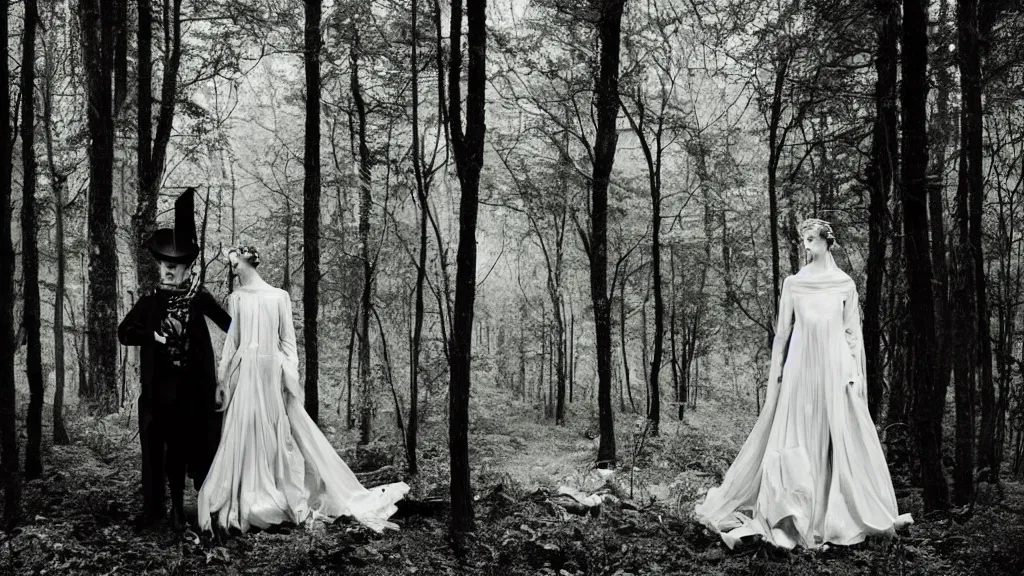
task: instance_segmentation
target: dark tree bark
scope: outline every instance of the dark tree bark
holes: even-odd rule
[[[451,481],[450,486],[452,507],[451,528],[453,534],[462,534],[475,527],[469,461],[468,431],[473,317],[476,286],[476,231],[480,174],[484,161],[486,54],[485,0],[467,2],[466,10],[467,32],[467,52],[466,127],[462,126],[461,79],[462,66],[461,41],[463,10],[461,0],[456,0],[451,7],[449,90],[449,128],[461,189],[454,314],[450,347],[449,438]]]
[[[685,414],[685,402],[681,394],[681,381],[680,377],[677,335],[678,330],[677,321],[677,312],[678,296],[676,292],[675,249],[670,245],[670,313],[669,326],[670,348],[671,357],[670,362],[673,380],[674,400],[677,405],[678,420],[683,421]]]
[[[935,303],[938,340],[936,375],[942,388],[947,389],[950,381],[952,332],[950,302],[951,289],[944,214],[945,173],[947,168],[946,150],[950,132],[949,94],[953,83],[949,71],[950,61],[947,50],[942,49],[950,35],[948,23],[949,1],[945,0],[941,4],[939,14],[939,33],[941,40],[935,54],[936,112],[931,121],[930,145],[933,151],[930,158],[932,163],[929,198],[929,211],[931,234],[931,251],[935,280],[936,299]]]
[[[418,411],[420,360],[425,305],[424,298],[424,287],[426,276],[428,209],[428,189],[421,160],[419,121],[419,104],[418,21],[419,5],[418,0],[411,0],[411,49],[410,64],[412,75],[412,158],[417,189],[417,199],[420,209],[419,250],[417,266],[414,312],[414,325],[411,343],[410,368],[410,407],[406,443],[407,461],[410,475],[418,474],[417,446],[418,438]]]
[[[910,415],[914,392],[910,387],[907,371],[910,338],[905,267],[905,242],[893,242],[886,265],[888,282],[884,317],[891,318],[887,327],[887,345],[889,385],[888,405],[885,419],[889,430],[885,440],[889,448],[887,458],[894,477],[898,474],[908,476],[911,470],[913,448],[912,433],[914,422]],[[902,203],[902,194],[895,194],[891,206],[892,217],[889,224],[895,238],[902,238],[904,234]]]
[[[983,243],[983,218],[985,191],[985,179],[983,161],[983,119],[982,96],[983,87],[982,72],[983,48],[981,44],[983,27],[989,25],[990,19],[986,18],[983,25],[980,12],[984,3],[979,0],[961,0],[957,3],[959,37],[958,49],[961,84],[962,109],[961,118],[961,173],[967,172],[960,182],[969,190],[969,245],[977,323],[976,348],[977,378],[980,407],[978,438],[977,466],[981,480],[991,482],[998,477],[997,465],[1001,448],[996,442],[996,413],[991,344],[990,315],[988,304]]]
[[[2,361],[0,368],[0,475],[4,496],[3,525],[5,529],[12,529],[21,516],[21,491],[16,430],[16,404],[14,358],[16,347],[14,316],[14,253],[11,237],[13,216],[11,176],[12,168],[12,132],[9,90],[4,90],[0,96],[0,119],[2,123],[0,135],[0,186],[3,190],[2,209],[0,216],[0,266],[2,273],[0,280],[0,354]],[[9,78],[8,9],[3,9],[0,23],[0,77]]]
[[[524,326],[525,322],[520,322],[519,341],[518,347],[519,357],[519,385],[521,392],[522,399],[528,402],[529,392],[528,387],[526,384],[526,354]]]
[[[35,46],[38,12],[36,0],[25,0],[21,85],[22,102],[21,125],[23,172],[23,197],[21,222],[23,275],[23,324],[27,337],[26,370],[30,393],[30,397],[26,422],[27,436],[25,474],[28,479],[34,479],[42,474],[41,450],[43,401],[44,385],[41,352],[40,327],[39,254],[37,234],[38,222],[36,195],[35,120]]]
[[[319,310],[320,256],[320,206],[321,184],[320,145],[320,102],[321,0],[305,0],[304,60],[306,89],[306,110],[304,151],[303,226],[303,298],[305,370],[305,409],[314,422],[318,422],[319,404],[318,384],[319,368],[318,314]]]
[[[547,409],[546,397],[544,393],[545,371],[548,364],[547,361],[548,352],[547,347],[548,342],[547,338],[541,338],[541,349],[538,361],[539,366],[536,393],[536,397],[539,403],[544,409],[545,417],[549,416]],[[542,306],[542,317],[540,331],[541,335],[546,331],[547,323],[546,312]]]
[[[632,394],[631,383],[631,377],[626,344],[626,331],[627,327],[626,322],[625,299],[626,281],[627,277],[623,275],[621,281],[619,298],[620,310],[620,345],[622,358],[624,386],[633,412],[637,411],[636,405]],[[624,403],[621,403],[624,411]],[[620,392],[622,386],[620,383]]]
[[[657,132],[654,140],[657,151],[657,157],[653,164],[655,168],[650,187],[651,215],[651,230],[650,245],[651,271],[654,294],[654,351],[650,363],[650,410],[646,416],[650,421],[650,436],[657,436],[662,422],[662,383],[658,380],[662,370],[662,358],[665,353],[665,299],[662,294],[662,131],[665,114],[659,114]],[[651,167],[651,162],[648,158],[646,166]],[[648,150],[644,155],[650,155]]]
[[[347,367],[346,372],[347,377],[346,392],[347,399],[346,402],[346,428],[351,431],[355,426],[355,421],[353,415],[352,390],[353,385],[352,378],[352,363],[355,340],[359,327],[358,321],[359,317],[358,313],[354,313],[353,316],[352,326],[350,332],[350,339],[348,347]]]
[[[138,19],[137,42],[138,57],[137,146],[137,176],[139,180],[136,203],[136,211],[133,217],[135,244],[137,284],[140,288],[156,285],[158,272],[156,263],[151,257],[143,244],[156,227],[157,199],[157,188],[150,183],[152,170],[152,17],[151,0],[137,0]]]
[[[114,0],[116,7],[116,36],[114,48],[114,61],[113,65],[114,85],[114,101],[113,106],[114,116],[118,117],[127,96],[128,80],[128,34],[129,30],[128,19],[128,8],[129,0]]]
[[[897,108],[897,77],[899,26],[899,5],[897,0],[877,0],[876,7],[879,13],[878,42],[875,63],[877,77],[875,88],[875,116],[872,139],[871,162],[867,175],[870,186],[869,215],[869,238],[864,325],[864,336],[867,367],[867,389],[869,410],[872,418],[877,422],[882,398],[883,382],[881,351],[881,331],[882,289],[885,272],[884,264],[888,236],[888,203],[898,165]]]
[[[359,343],[359,370],[361,386],[360,403],[360,443],[368,445],[372,436],[372,386],[370,374],[370,352],[369,323],[373,282],[373,268],[370,257],[370,213],[372,205],[371,188],[371,162],[366,131],[367,113],[359,76],[359,68],[362,51],[358,27],[353,19],[353,41],[350,54],[351,60],[350,87],[356,112],[360,185],[361,192],[359,229],[363,272],[363,284],[361,293]]]
[[[575,318],[572,309],[572,302],[570,298],[570,323],[568,347],[568,363],[569,368],[568,373],[568,402],[571,404],[574,400],[575,377],[576,371],[575,338]]]
[[[591,0],[591,4],[598,16],[597,27],[600,48],[598,73],[595,90],[595,105],[597,118],[590,202],[591,222],[588,251],[590,263],[590,283],[595,322],[596,353],[598,378],[598,399],[600,438],[597,458],[598,466],[603,468],[614,467],[616,462],[616,449],[613,412],[611,402],[611,325],[607,278],[608,189],[617,145],[617,130],[621,28],[625,0]]]
[[[782,150],[786,137],[787,130],[780,131],[784,95],[783,90],[788,70],[792,57],[791,51],[780,49],[775,61],[775,74],[768,128],[769,132],[768,186],[769,204],[769,219],[772,250],[773,282],[774,301],[776,309],[775,313],[777,317],[777,310],[781,295],[780,289],[781,267],[780,263],[779,224],[780,220],[779,211],[777,176]]]
[[[66,283],[66,253],[64,227],[65,208],[64,203],[64,192],[67,182],[68,175],[58,171],[54,157],[53,146],[52,121],[53,84],[56,73],[54,66],[54,55],[48,43],[44,53],[45,78],[43,100],[43,126],[45,130],[47,162],[50,180],[53,189],[54,229],[57,261],[56,280],[54,291],[54,307],[53,326],[55,383],[53,406],[53,443],[59,445],[66,445],[71,442],[63,418],[66,359],[64,336],[64,314]]]
[[[959,67],[961,76],[961,95],[962,99],[958,180],[955,215],[957,234],[957,243],[954,260],[954,298],[957,303],[956,316],[951,327],[953,331],[953,368],[955,379],[956,441],[953,501],[955,505],[963,505],[971,501],[974,494],[976,374],[980,319],[977,306],[971,244],[971,199],[973,180],[972,131],[976,112],[980,130],[980,65],[977,41],[977,0],[958,0],[957,5]],[[971,101],[974,91],[978,92],[979,109],[975,110]],[[982,445],[978,451],[985,451]]]
[[[116,3],[112,0],[79,0],[79,12],[82,35],[82,56],[86,75],[87,111],[87,125],[89,136],[89,241],[88,312],[86,322],[88,336],[89,382],[86,400],[94,412],[105,414],[118,409],[117,358],[117,338],[118,310],[117,279],[118,259],[112,201],[113,190],[114,124],[112,90],[113,62],[116,27]]]
[[[154,285],[157,281],[157,266],[144,247],[144,242],[156,228],[157,207],[160,181],[163,173],[167,150],[172,132],[176,106],[178,78],[182,52],[181,14],[182,0],[170,0],[164,3],[165,17],[170,19],[165,24],[165,32],[170,34],[164,41],[170,51],[165,57],[156,130],[153,135],[152,116],[152,0],[138,0],[138,104],[137,173],[139,182],[136,206],[133,222],[136,244],[136,270],[138,286],[143,287]]]
[[[556,425],[565,425],[566,371],[566,333],[564,309],[562,296],[563,282],[564,242],[568,214],[567,207],[564,201],[567,197],[568,191],[568,179],[564,179],[563,183],[563,202],[560,208],[561,213],[555,218],[557,228],[556,232],[555,255],[554,263],[548,262],[548,292],[552,304],[555,332],[550,348],[553,352],[555,397],[553,404],[553,412]]]
[[[928,0],[903,0],[902,63],[902,88],[901,92],[903,136],[902,143],[902,170],[904,239],[907,268],[910,323],[909,377],[915,392],[915,432],[920,463],[924,505],[926,510],[946,509],[949,503],[948,487],[942,465],[942,416],[946,392],[936,384],[934,356],[936,338],[927,206],[927,184],[928,150],[927,120]]]
[[[292,285],[291,254],[291,234],[293,227],[293,214],[291,206],[291,199],[286,193],[284,196],[285,205],[284,224],[284,260],[282,270],[281,288],[287,292],[291,293]]]
[[[646,131],[648,122],[646,106],[638,91],[634,101],[637,107],[637,119],[633,118],[626,107],[622,107],[640,143],[648,169],[648,184],[652,203],[651,222],[652,227],[651,246],[652,268],[652,284],[654,299],[654,320],[653,351],[648,378],[650,399],[647,416],[651,423],[650,432],[651,436],[658,436],[660,427],[661,398],[660,374],[664,351],[664,322],[665,310],[662,285],[660,225],[662,194],[661,179],[665,114],[668,103],[666,95],[662,95],[660,110],[656,116],[652,142],[648,142]]]

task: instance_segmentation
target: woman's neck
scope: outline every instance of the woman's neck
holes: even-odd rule
[[[828,266],[827,263],[827,254],[822,254],[812,259],[811,262],[806,265],[806,268],[816,272],[822,272],[826,270]]]
[[[255,270],[249,269],[238,274],[241,286],[252,286],[261,282],[263,280]]]

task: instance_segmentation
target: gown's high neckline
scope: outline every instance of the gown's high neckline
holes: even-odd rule
[[[813,272],[809,266],[802,267],[797,273],[790,277],[794,285],[804,289],[815,289],[830,290],[839,289],[846,290],[851,288],[852,278],[837,265],[830,251],[825,253],[826,262],[825,266]]]
[[[268,283],[261,278],[262,277],[256,276],[250,283],[246,284],[239,284],[238,290],[252,291],[256,291],[265,290],[272,288]]]

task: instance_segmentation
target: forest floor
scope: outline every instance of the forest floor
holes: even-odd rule
[[[893,539],[876,538],[855,546],[783,553],[755,543],[731,551],[692,518],[692,505],[721,478],[753,422],[752,410],[708,401],[687,414],[685,424],[666,417],[659,438],[643,434],[642,418],[624,413],[618,419],[619,467],[610,478],[591,471],[596,450],[596,420],[588,411],[570,412],[568,426],[556,428],[532,407],[492,391],[474,393],[471,437],[477,530],[456,555],[447,537],[447,511],[427,505],[401,510],[396,519],[401,531],[378,535],[345,520],[255,532],[218,543],[189,531],[177,536],[167,527],[139,532],[132,522],[140,510],[138,438],[134,414],[124,413],[103,419],[75,418],[70,425],[71,446],[44,446],[44,477],[24,484],[25,519],[17,530],[0,542],[0,574],[342,574],[365,575],[404,574],[598,575],[621,576],[654,574],[875,575],[1024,575],[1024,484],[1006,481],[998,488],[983,486],[973,511],[958,518],[922,516],[919,493],[900,489],[900,512],[913,512],[916,523]],[[411,500],[422,503],[447,496],[447,457],[443,419],[430,419],[423,425],[420,475],[411,481]],[[562,487],[610,494],[606,503],[583,514],[566,512],[556,491]],[[342,451],[355,470],[391,463],[402,469],[400,452],[380,447],[358,456]],[[336,446],[353,446],[353,434],[328,424],[323,427]],[[194,491],[190,491],[185,507],[194,515]]]

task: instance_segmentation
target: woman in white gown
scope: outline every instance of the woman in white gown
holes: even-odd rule
[[[799,226],[804,247],[812,261],[784,281],[772,354],[765,406],[720,487],[712,488],[695,510],[698,520],[721,536],[730,549],[744,536],[758,536],[780,548],[815,548],[827,543],[850,545],[863,541],[870,534],[887,533],[913,522],[909,514],[899,515],[894,490],[882,448],[866,402],[865,363],[856,286],[852,279],[837,267],[830,251],[835,239],[829,223],[811,218]]]
[[[213,514],[222,530],[236,528],[244,532],[252,526],[263,528],[287,521],[299,524],[311,515],[332,519],[346,514],[377,532],[398,527],[387,519],[398,510],[395,504],[410,488],[401,482],[366,490],[304,410],[304,395],[298,372],[298,360],[289,293],[266,284],[255,270],[260,258],[254,247],[233,248],[227,255],[242,284],[229,297],[231,320],[219,368],[218,401],[226,407],[221,442],[198,496],[199,529],[210,530]]]

